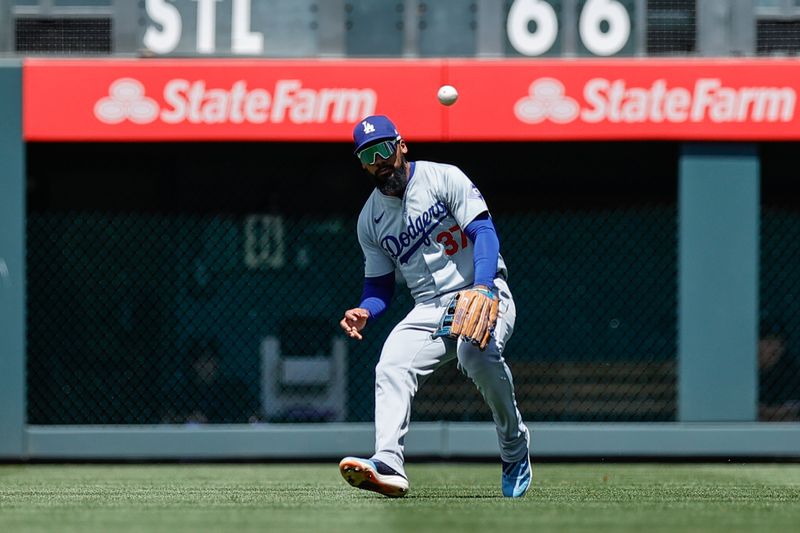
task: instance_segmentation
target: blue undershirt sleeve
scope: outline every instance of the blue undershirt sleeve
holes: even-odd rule
[[[494,289],[494,281],[497,271],[499,248],[499,241],[496,230],[488,213],[484,212],[471,222],[465,229],[468,236],[474,244],[474,284],[479,285],[485,285]]]
[[[389,305],[395,289],[395,274],[392,272],[385,275],[376,277],[368,277],[364,278],[364,286],[359,307],[366,309],[369,313],[371,318],[376,318],[385,312]]]

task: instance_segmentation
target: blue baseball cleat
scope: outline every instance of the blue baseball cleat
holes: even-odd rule
[[[513,497],[515,498],[524,496],[530,486],[532,475],[532,471],[529,456],[527,452],[523,459],[512,463],[502,461],[502,489],[504,497]]]
[[[351,485],[361,489],[373,491],[388,497],[396,498],[405,496],[409,489],[409,483],[406,477],[380,461],[353,457],[346,457],[339,463],[339,470],[344,479]]]

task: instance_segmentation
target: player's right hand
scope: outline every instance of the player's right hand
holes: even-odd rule
[[[365,326],[369,317],[369,313],[366,309],[360,308],[354,308],[345,311],[344,318],[340,321],[340,325],[346,334],[350,337],[361,341],[363,338],[360,332]]]

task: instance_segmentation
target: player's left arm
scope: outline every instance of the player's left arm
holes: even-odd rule
[[[441,319],[438,327],[433,334],[433,338],[442,337],[461,338],[484,350],[489,344],[499,313],[499,301],[494,284],[499,256],[499,240],[484,199],[474,184],[459,170],[454,167],[445,176],[443,191],[446,205],[453,216],[473,243],[474,279],[472,288],[459,291],[451,301]]]
[[[432,337],[462,338],[483,350],[488,346],[499,314],[499,300],[494,283],[499,253],[499,243],[494,226],[487,213],[483,213],[467,225],[465,231],[474,244],[474,283],[472,288],[459,291],[449,303]]]
[[[473,243],[474,273],[474,286],[482,285],[494,291],[494,279],[497,272],[499,253],[499,240],[485,200],[475,184],[458,167],[450,166],[440,182],[443,199],[450,212]]]
[[[473,244],[474,270],[474,286],[484,286],[493,291],[495,289],[494,281],[497,271],[500,244],[495,227],[488,212],[484,211],[466,226],[465,232]]]
[[[448,166],[441,179],[437,183],[438,190],[437,195],[444,203],[461,228],[465,229],[469,224],[483,215],[489,215],[489,209],[483,196],[475,184],[458,167]]]

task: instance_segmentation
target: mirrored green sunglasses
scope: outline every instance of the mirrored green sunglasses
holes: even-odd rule
[[[358,153],[357,156],[362,163],[366,165],[373,165],[375,162],[378,155],[383,159],[388,159],[395,154],[397,144],[397,140],[388,140],[368,147]]]

